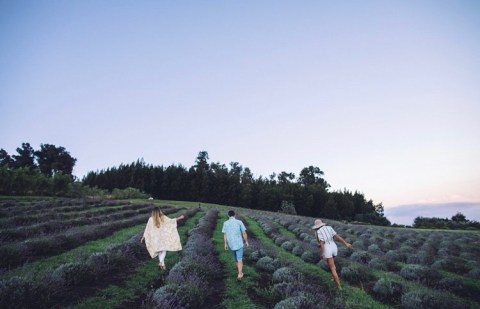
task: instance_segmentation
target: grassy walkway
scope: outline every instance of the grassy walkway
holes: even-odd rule
[[[68,308],[82,309],[99,308],[116,308],[124,306],[129,307],[126,303],[132,302],[138,299],[140,295],[146,295],[152,283],[162,277],[162,282],[168,273],[162,272],[158,269],[158,259],[155,258],[140,264],[135,270],[125,281],[118,284],[113,284],[97,293],[97,295],[91,297],[85,298],[79,303]],[[192,218],[188,219],[184,225],[178,228],[178,231],[181,236],[183,246],[186,242],[187,238],[187,232],[195,226],[199,218],[205,214],[201,212],[197,212]],[[168,252],[165,259],[167,269],[171,269],[173,265],[177,263],[179,259],[180,252]]]
[[[244,264],[243,270],[244,276],[241,282],[237,281],[237,270],[231,252],[224,249],[224,243],[222,230],[223,224],[227,217],[226,212],[220,212],[215,231],[214,230],[213,240],[217,251],[219,255],[219,259],[224,268],[225,278],[224,280],[225,284],[225,293],[221,296],[223,299],[222,305],[226,308],[251,309],[263,308],[254,303],[249,297],[246,290],[256,288],[256,280],[259,276],[252,267]]]

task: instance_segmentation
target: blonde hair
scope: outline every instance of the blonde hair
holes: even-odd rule
[[[154,225],[158,228],[160,227],[160,223],[164,221],[164,216],[163,212],[158,208],[160,207],[154,207],[154,210],[153,208],[151,216],[153,219]]]

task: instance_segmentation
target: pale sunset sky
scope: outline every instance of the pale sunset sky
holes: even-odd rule
[[[302,168],[312,165],[319,167],[333,190],[359,191],[377,204],[383,203],[387,217],[395,223],[410,224],[416,215],[450,217],[460,210],[470,219],[480,221],[480,1],[128,1],[0,0],[0,147],[12,155],[26,141],[38,150],[42,143],[65,147],[77,161],[73,174],[81,179],[87,173],[143,158],[146,163],[167,166],[173,164],[192,166],[199,151],[208,151],[211,162],[238,162],[244,167],[249,167],[256,177],[284,171],[299,174]]]

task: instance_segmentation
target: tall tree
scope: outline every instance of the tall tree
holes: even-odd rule
[[[6,167],[12,166],[13,162],[13,160],[9,154],[8,155],[7,151],[2,148],[1,150],[0,148],[0,167],[3,166],[8,166]]]
[[[61,172],[65,175],[72,176],[73,168],[75,164],[76,160],[68,153],[64,147],[56,147],[55,145],[47,144],[41,144],[40,149],[34,152],[34,154],[37,158],[38,165],[42,173],[51,176],[55,175],[57,172]]]
[[[35,168],[36,166],[34,160],[34,151],[32,147],[31,147],[29,143],[22,143],[22,147],[18,147],[16,150],[18,154],[19,155],[14,155],[12,156],[14,160],[13,165],[16,168],[24,167],[29,168]]]
[[[293,173],[288,173],[284,171],[283,171],[277,176],[278,178],[278,183],[281,184],[286,184],[291,183],[291,181],[295,178],[295,174]]]
[[[207,151],[200,151],[196,159],[195,163],[195,168],[198,172],[198,170],[202,170],[205,171],[209,169],[209,163],[208,165],[209,156]]]
[[[323,180],[322,176],[324,175],[324,172],[320,170],[320,168],[312,166],[310,166],[302,169],[300,173],[298,181],[302,184],[305,185],[309,185],[314,184]]]

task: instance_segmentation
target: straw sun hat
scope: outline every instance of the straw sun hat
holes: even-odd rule
[[[312,229],[317,229],[321,227],[326,225],[327,224],[321,221],[323,220],[319,219],[316,219],[314,222],[314,227],[313,225]]]

